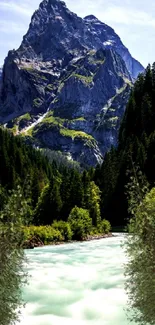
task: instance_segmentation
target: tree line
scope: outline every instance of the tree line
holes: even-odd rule
[[[95,228],[101,222],[100,203],[100,189],[95,183],[93,179],[94,172],[93,169],[81,171],[74,167],[59,164],[55,160],[51,163],[48,157],[44,155],[41,151],[25,144],[21,137],[14,137],[9,131],[0,128],[0,160],[1,164],[0,173],[0,208],[2,210],[9,196],[9,191],[16,188],[18,184],[22,187],[25,197],[27,197],[29,201],[29,212],[27,216],[27,223],[32,224],[37,226],[42,225],[50,225],[55,221],[67,221],[70,213],[75,206],[84,209],[89,210],[90,216],[92,220],[92,224]]]
[[[99,187],[101,191],[101,211],[105,218],[109,220],[114,225],[127,224],[131,215],[128,211],[128,202],[126,192],[126,186],[130,180],[130,172],[134,170],[134,166],[138,166],[141,171],[146,178],[150,187],[153,187],[155,182],[155,101],[155,62],[153,65],[149,65],[144,73],[139,75],[139,76],[133,87],[121,125],[119,133],[118,144],[117,148],[112,148],[105,156],[103,164],[95,169],[94,181]]]

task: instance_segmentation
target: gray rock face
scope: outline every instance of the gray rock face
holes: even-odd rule
[[[21,132],[34,138],[38,145],[70,153],[72,158],[88,165],[94,165],[101,161],[102,157],[111,145],[116,145],[118,129],[132,85],[133,79],[137,77],[138,73],[143,71],[143,67],[130,54],[112,28],[99,21],[93,16],[89,16],[83,19],[68,10],[64,2],[57,0],[44,0],[32,17],[28,32],[23,38],[22,44],[17,51],[10,51],[4,65],[0,94],[0,123],[11,123],[17,134]]]
[[[126,64],[126,66],[132,78],[135,79],[137,78],[138,74],[144,70],[143,66],[136,60],[132,57],[128,50],[123,44],[120,38],[115,32],[112,28],[100,21],[95,17],[95,16],[91,15],[84,18],[85,21],[87,26],[93,35],[94,35],[97,46],[95,47],[99,48],[103,47],[105,48],[109,48],[115,50],[122,57]]]

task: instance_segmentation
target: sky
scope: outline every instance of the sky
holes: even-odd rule
[[[120,36],[125,46],[129,49],[130,53],[146,67],[148,63],[153,63],[155,60],[155,0],[79,0],[66,0],[65,2],[70,10],[82,17],[90,14],[94,15],[102,21],[115,29],[116,33]],[[7,55],[8,51],[13,49],[17,49],[21,43],[24,34],[26,34],[33,12],[39,7],[40,0],[0,0],[0,66],[3,65],[4,59]]]

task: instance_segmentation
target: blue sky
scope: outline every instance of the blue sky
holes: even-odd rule
[[[80,0],[76,1],[72,0],[66,0],[67,7],[76,13],[80,16],[83,17],[89,14],[92,14],[107,24],[114,28],[121,38],[123,42],[128,48],[133,56],[141,62],[145,67],[149,62],[152,63],[155,61],[155,1],[151,0],[84,0]],[[39,7],[40,0],[0,0],[0,64],[1,66],[9,50],[18,48],[22,40],[23,35],[25,34],[28,28],[32,14]]]

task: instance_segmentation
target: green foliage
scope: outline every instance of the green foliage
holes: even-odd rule
[[[22,225],[27,220],[27,216],[30,210],[28,201],[26,200],[19,185],[16,190],[12,191],[9,197],[7,202],[0,213],[0,323],[3,325],[16,324],[19,319],[19,314],[16,309],[22,306],[21,291],[21,285],[26,281],[26,275],[23,268],[23,264],[25,260],[24,252],[21,247],[23,242],[23,229]]]
[[[25,185],[25,179],[29,178],[30,188],[32,183],[38,184],[38,189],[36,193],[38,193],[37,201],[39,196],[42,189],[47,183],[48,177],[52,175],[52,168],[48,161],[49,160],[45,157],[38,151],[29,146],[25,145],[25,144],[21,137],[15,137],[9,132],[0,128],[0,154],[1,160],[0,179],[0,183],[3,189],[5,186],[5,192],[16,187],[16,182],[20,182]]]
[[[52,84],[48,84],[47,87],[48,90],[52,91],[54,87]]]
[[[33,101],[33,106],[35,107],[39,107],[41,103],[40,98],[35,98]]]
[[[0,183],[0,212],[3,208],[4,204],[5,204],[7,199],[7,195],[6,191],[1,185]]]
[[[43,154],[48,157],[49,161],[51,164],[55,161],[57,165],[58,170],[59,169],[63,167],[63,168],[72,169],[78,170],[80,172],[82,169],[79,163],[73,160],[70,160],[66,157],[69,157],[64,153],[60,151],[55,151],[48,149],[42,149]]]
[[[106,219],[110,220],[113,226],[126,225],[129,214],[128,211],[128,203],[125,191],[130,177],[127,172],[129,170],[133,171],[133,164],[140,167],[141,172],[146,178],[150,186],[154,186],[155,178],[155,171],[154,167],[155,163],[155,96],[155,63],[151,66],[148,66],[145,73],[140,75],[136,81],[132,90],[120,128],[118,145],[117,149],[112,148],[105,156],[103,164],[101,167],[97,167],[94,179],[95,183],[99,186],[102,193],[101,196],[101,211]],[[119,217],[116,218],[116,212]],[[117,121],[115,119],[112,123]]]
[[[28,113],[27,113],[23,115],[18,118],[19,121],[24,120],[28,120],[28,122],[31,118],[30,114]]]
[[[78,164],[62,159],[58,153],[53,155],[53,153],[49,152],[44,153],[44,150],[36,150],[25,144],[21,137],[15,137],[7,131],[0,128],[0,147],[1,163],[2,169],[0,169],[0,203],[2,208],[9,194],[9,190],[16,187],[16,183],[18,182],[23,185],[23,192],[25,193],[25,186],[28,181],[28,194],[30,209],[26,219],[29,226],[31,223],[35,226],[50,226],[55,220],[58,222],[57,227],[62,227],[61,233],[65,241],[71,237],[69,226],[65,223],[61,223],[60,221],[66,222],[70,213],[75,206],[89,211],[91,223],[96,227],[100,224],[101,219],[100,208],[100,190],[92,180],[94,176],[94,170],[93,168],[88,171],[82,171]],[[85,236],[85,231],[82,223],[80,220],[80,228],[82,224],[81,237]]]
[[[110,222],[108,220],[104,219],[99,223],[99,224],[97,228],[98,232],[104,234],[108,234],[110,232],[111,228]]]
[[[69,241],[71,240],[73,235],[70,224],[68,222],[60,221],[54,221],[52,225],[52,226],[54,229],[58,229],[60,232],[62,236],[64,241]]]
[[[71,227],[71,229],[73,232],[73,239],[80,240],[82,240],[86,238],[88,234],[90,234],[92,226],[92,220],[89,215],[89,211],[85,209],[79,208],[75,206],[72,210],[68,218],[68,221]]]
[[[82,116],[80,117],[79,117],[70,121],[74,122],[81,121],[86,121],[86,119]]]
[[[87,140],[91,140],[95,141],[93,137],[90,135],[82,131],[79,131],[68,128],[64,126],[67,122],[69,125],[69,123],[78,121],[82,121],[86,120],[82,117],[76,119],[70,120],[69,120],[65,118],[61,118],[57,116],[53,116],[53,112],[49,112],[39,125],[35,128],[35,132],[38,131],[39,128],[43,126],[46,128],[50,127],[49,128],[57,126],[59,131],[62,136],[69,137],[73,139],[77,138]]]
[[[117,116],[113,117],[109,117],[104,120],[103,127],[110,128],[108,129],[115,128],[116,128],[117,124],[119,120],[119,117]]]
[[[33,127],[29,128],[26,132],[24,130],[21,134],[21,136],[24,137],[28,136],[29,137],[33,137],[34,128]]]
[[[155,306],[154,302],[155,296],[155,225],[155,187],[145,195],[146,189],[146,185],[140,188],[140,184],[134,178],[133,183],[133,192],[130,196],[130,201],[131,209],[133,212],[133,216],[128,227],[131,233],[127,238],[126,247],[126,251],[128,258],[128,262],[126,266],[126,288],[129,299],[129,303],[128,301],[130,311],[132,310],[131,320],[133,320],[139,324],[149,324],[153,325],[155,322]],[[138,197],[138,204],[137,209],[135,203]]]
[[[81,80],[82,81],[86,84],[89,84],[93,82],[93,78],[94,76],[93,75],[89,76],[86,76],[79,74],[74,73],[70,76],[75,77],[76,77],[76,78]]]
[[[60,193],[60,185],[58,179],[54,178],[52,178],[49,184],[45,186],[39,198],[38,203],[34,212],[34,222],[38,225],[42,224],[45,225],[50,225],[55,219],[55,218],[59,219],[62,203]]]
[[[89,62],[96,64],[101,64],[99,65],[104,64],[105,60],[106,59],[100,60],[99,60],[95,59],[97,60],[92,60]]]
[[[62,127],[65,120],[66,119],[62,119],[59,117],[54,117],[51,113],[49,114],[42,120],[41,124],[45,124],[43,123],[48,124],[46,123],[50,124],[60,126]]]
[[[37,239],[38,238],[44,245],[49,244],[53,242],[62,241],[64,240],[63,236],[59,230],[60,229],[56,229],[52,226],[36,226],[32,225],[28,227],[24,227],[24,240],[27,241],[34,237]]]
[[[91,50],[89,53],[89,57],[88,59],[91,64],[95,64],[95,65],[99,64],[103,64],[105,62],[105,58],[103,54],[104,53],[99,52],[98,50],[97,54],[95,50]]]
[[[30,66],[24,66],[20,68],[23,70],[24,70],[32,72],[34,71],[34,69],[32,65],[28,65]]]
[[[100,207],[100,191],[98,186],[93,182],[90,183],[89,194],[89,199],[88,204],[90,215],[90,216],[92,220],[93,225],[96,227],[100,224],[101,220]]]
[[[62,92],[61,91],[64,86],[64,82],[61,82],[58,89],[58,92]]]
[[[77,138],[85,139],[90,140],[94,140],[94,138],[90,135],[82,131],[79,131],[65,128],[61,128],[60,130],[60,134],[66,137],[71,137],[72,139]]]

